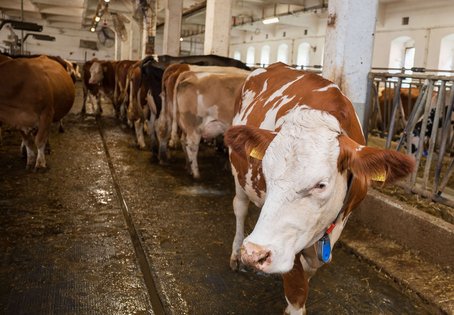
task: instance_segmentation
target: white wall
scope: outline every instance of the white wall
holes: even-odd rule
[[[101,59],[114,59],[114,47],[110,48],[105,48],[98,44],[98,51],[83,48],[79,48],[80,39],[86,40],[97,41],[97,37],[96,34],[86,31],[68,30],[61,34],[58,29],[45,26],[42,34],[44,34],[56,37],[56,40],[52,42],[35,40],[31,37],[28,37],[24,47],[26,52],[30,52],[32,54],[44,54],[60,56],[63,58],[78,62],[83,62],[86,56],[87,59],[91,59],[95,57]],[[7,39],[7,38],[10,33],[4,26],[0,32],[0,43]],[[20,37],[20,30],[14,30],[15,33]]]
[[[376,27],[372,67],[388,67],[392,40],[401,36],[410,36],[414,41],[415,53],[414,66],[438,70],[439,64],[441,40],[445,37],[454,33],[454,1],[442,0],[425,1],[414,0],[385,4],[380,4]],[[254,46],[256,51],[256,62],[260,61],[261,46],[270,45],[271,50],[270,63],[275,62],[278,47],[282,42],[290,45],[289,50],[292,55],[288,63],[297,64],[297,50],[300,43],[307,42],[316,50],[310,49],[310,65],[322,65],[326,25],[326,18],[321,17],[312,20],[310,25],[299,28],[276,26],[276,29],[268,32],[261,32],[257,34],[251,31],[234,29],[236,36],[231,38],[230,51],[229,55],[233,57],[234,51],[237,50],[241,52],[241,59],[245,62],[247,47]],[[402,17],[409,17],[409,25],[402,25]],[[308,29],[308,35],[304,35],[304,29]],[[287,37],[282,37],[285,30]],[[254,25],[249,29],[255,29]],[[265,38],[268,33],[268,39]]]

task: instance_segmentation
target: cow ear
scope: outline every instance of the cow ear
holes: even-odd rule
[[[224,139],[225,144],[230,147],[231,150],[241,156],[252,157],[256,159],[261,160],[266,150],[271,142],[274,138],[276,134],[271,131],[253,127],[241,125],[242,126],[235,126],[231,127],[225,132]]]
[[[387,183],[391,183],[404,178],[413,172],[415,168],[415,162],[414,158],[410,156],[397,151],[376,148],[360,145],[346,135],[339,136],[340,152],[338,163],[341,171],[348,169],[353,173],[355,177],[367,183],[371,180],[380,181]]]

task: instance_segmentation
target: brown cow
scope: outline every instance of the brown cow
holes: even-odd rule
[[[145,143],[144,132],[144,126],[145,122],[149,121],[150,112],[150,108],[147,103],[147,97],[145,89],[142,88],[141,83],[141,74],[140,61],[130,67],[128,75],[129,89],[129,103],[127,111],[127,117],[129,122],[134,125],[135,133],[138,145],[140,149],[144,149],[146,147]],[[150,134],[154,136],[154,131]],[[149,129],[147,125],[147,132]],[[154,146],[153,142],[151,146]],[[156,112],[156,109],[153,110]]]
[[[236,192],[233,202],[237,229],[232,248],[231,267],[237,269],[240,261],[265,273],[279,273],[283,275],[284,289],[288,304],[285,314],[304,314],[309,280],[318,268],[331,259],[331,248],[338,239],[350,213],[366,195],[369,183],[377,175],[387,182],[405,177],[414,170],[414,159],[399,152],[367,147],[352,104],[336,85],[316,74],[293,69],[281,63],[276,63],[267,68],[254,70],[245,81],[237,105],[232,127],[225,133],[225,142],[229,146],[232,171],[235,180]],[[262,210],[252,233],[244,239],[244,223],[250,200]]]
[[[60,64],[45,56],[34,58],[20,58],[12,60],[7,60],[0,63],[0,76],[9,78],[0,85],[0,122],[11,126],[21,131],[22,137],[27,150],[27,168],[32,167],[36,156],[35,169],[46,168],[45,154],[44,150],[52,122],[61,120],[69,111],[73,104],[75,96],[75,88],[70,76]],[[37,148],[37,158],[33,148],[33,142]]]
[[[128,77],[129,69],[138,61],[130,60],[123,60],[118,62],[115,71],[115,83],[114,96],[113,98],[115,103],[114,107],[119,109],[119,117],[122,121],[125,117],[126,109],[127,102],[129,101],[129,88]]]

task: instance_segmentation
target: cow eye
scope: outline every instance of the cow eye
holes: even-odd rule
[[[316,184],[313,188],[313,190],[320,191],[324,190],[326,187],[327,186],[325,182],[320,182]]]

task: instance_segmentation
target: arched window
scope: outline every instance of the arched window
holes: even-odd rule
[[[237,60],[241,61],[241,52],[237,50],[235,52],[234,50],[233,58]]]
[[[279,63],[279,61],[284,63],[288,63],[288,45],[286,44],[282,44],[278,46],[277,56],[277,60]]]
[[[304,66],[308,66],[309,64],[309,58],[310,48],[310,44],[305,42],[306,43],[302,43],[298,46],[297,57],[297,67],[298,65],[301,69]]]
[[[262,67],[265,67],[269,65],[270,57],[270,46],[268,45],[266,45],[262,47],[261,52],[261,56],[260,63]]]
[[[450,35],[443,37],[441,41],[438,68],[441,70],[454,70],[454,34],[450,34]]]
[[[410,68],[414,66],[414,62],[415,50],[414,45],[415,41],[411,38],[407,36],[402,36],[395,39],[391,42],[391,45],[389,59],[389,68],[400,68],[404,67],[406,68]],[[401,72],[398,70],[393,70],[392,72]]]
[[[249,66],[254,66],[255,62],[255,48],[253,46],[249,46],[247,50],[246,63]]]

